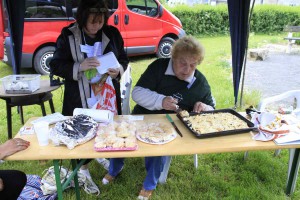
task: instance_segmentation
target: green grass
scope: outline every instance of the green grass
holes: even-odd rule
[[[274,151],[266,151],[250,152],[247,160],[243,160],[244,152],[212,154],[198,155],[199,159],[199,165],[198,169],[193,168],[193,155],[181,156],[174,156],[171,165],[166,185],[158,185],[152,200],[191,199],[209,199],[213,200],[226,199],[230,200],[233,199],[258,200],[256,199],[273,200],[300,199],[300,187],[298,181],[294,195],[290,198],[284,194],[287,175],[288,150],[283,150],[279,157],[273,157]],[[221,36],[217,37],[200,37],[199,39],[206,48],[206,54],[204,62],[199,66],[199,70],[203,72],[208,79],[217,102],[217,108],[230,108],[234,106],[231,69],[228,63],[231,59],[230,54],[230,41],[229,36]],[[109,199],[113,200],[126,199],[135,199],[142,185],[145,174],[144,163],[143,158],[132,158],[125,161],[125,168],[113,184],[106,186],[100,185],[102,177],[107,173],[96,162],[92,162],[90,166],[90,170],[95,182],[100,186],[101,193],[100,197],[86,194],[82,189],[81,194],[82,199]],[[23,171],[28,174],[36,174],[42,176],[43,170],[51,166],[53,162],[49,161],[45,164],[41,164],[37,161],[10,161],[0,165],[0,169],[18,169]],[[153,56],[138,57],[130,58],[130,63],[132,70],[133,86],[146,68],[156,58]],[[249,43],[250,48],[258,47],[268,43],[277,43],[282,42],[282,35],[251,35]],[[0,120],[0,137],[2,143],[7,139],[5,102],[0,100],[0,107],[1,111]],[[241,110],[250,105],[257,105],[260,99],[260,93],[257,91],[248,91],[244,95],[244,102]],[[41,111],[39,106],[26,106],[24,109],[24,117],[27,121],[30,117],[37,116],[41,116]],[[59,89],[54,92],[54,102],[56,111],[61,111],[63,89]],[[12,112],[13,118],[13,133],[17,132],[21,126],[19,117],[15,107]],[[11,68],[1,63],[0,77],[12,74]],[[63,193],[65,199],[75,199],[75,194],[73,189],[69,189]],[[34,73],[33,70],[22,70],[22,73]],[[66,167],[71,166],[67,160],[62,163]],[[47,113],[50,113],[49,105],[46,105]],[[135,104],[131,102],[131,108]]]

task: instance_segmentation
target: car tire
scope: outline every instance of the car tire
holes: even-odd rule
[[[159,44],[158,49],[156,54],[158,58],[167,58],[171,57],[171,50],[173,45],[175,41],[173,38],[168,37],[164,37],[164,39],[163,37]]]
[[[49,64],[53,56],[54,50],[55,52],[55,47],[51,46],[47,46],[38,50],[34,57],[34,68],[37,73],[44,75],[49,75],[50,73],[50,68]]]

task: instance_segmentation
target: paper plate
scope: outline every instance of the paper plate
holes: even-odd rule
[[[154,141],[148,138],[144,138],[142,137],[138,134],[136,135],[137,139],[141,141],[142,142],[149,144],[164,144],[168,143],[172,141],[177,137],[177,133],[175,132],[171,134],[168,140],[166,140]]]

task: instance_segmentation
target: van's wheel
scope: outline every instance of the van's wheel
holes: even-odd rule
[[[167,58],[171,57],[171,53],[172,45],[174,44],[175,40],[172,38],[168,37],[164,37],[160,42],[159,44],[157,54],[156,52],[157,57],[162,58]]]
[[[41,74],[44,75],[48,75],[50,72],[50,68],[49,64],[53,56],[54,50],[55,52],[55,47],[51,46],[46,46],[48,47],[44,47],[39,50],[38,51],[35,55],[34,60],[34,68],[36,72]]]

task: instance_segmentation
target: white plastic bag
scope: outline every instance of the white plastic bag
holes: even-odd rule
[[[118,114],[117,109],[116,94],[115,89],[113,85],[112,80],[110,76],[108,76],[105,83],[104,84],[100,94],[99,100],[97,102],[93,107],[92,109],[108,110],[112,112],[116,115]]]

